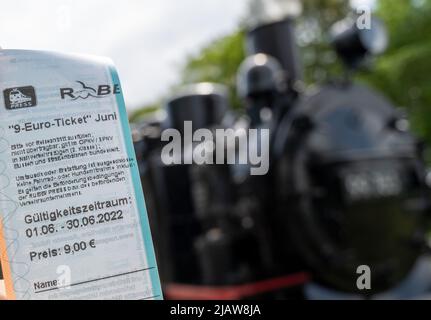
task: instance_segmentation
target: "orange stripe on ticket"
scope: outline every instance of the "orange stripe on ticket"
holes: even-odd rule
[[[1,218],[0,221],[0,261],[3,273],[7,299],[10,299],[15,300],[15,294],[13,286],[13,282],[11,270],[8,257],[7,247],[3,231],[3,224]]]

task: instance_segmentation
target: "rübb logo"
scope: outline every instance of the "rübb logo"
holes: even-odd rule
[[[78,86],[71,88],[60,88],[60,93],[61,99],[67,99],[67,98],[72,100],[94,98],[102,98],[107,96],[112,95],[120,94],[120,88],[119,84],[109,85],[105,84],[94,87],[88,86],[84,82],[80,81],[76,81],[78,84]]]
[[[17,87],[6,89],[3,92],[5,107],[10,110],[31,107],[36,106],[37,102],[36,101],[36,96],[34,87],[30,86],[26,86],[24,87]]]

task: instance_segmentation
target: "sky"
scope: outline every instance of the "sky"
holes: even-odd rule
[[[0,13],[0,46],[4,49],[36,49],[108,56],[114,61],[119,73],[128,109],[133,109],[152,102],[165,94],[178,79],[179,70],[187,55],[195,53],[212,39],[230,32],[236,28],[245,11],[246,0],[122,0],[18,0],[2,2]]]
[[[167,93],[169,88],[178,81],[179,70],[187,55],[195,53],[206,44],[217,37],[233,31],[244,16],[246,11],[247,0],[66,0],[17,0],[13,1],[3,1],[0,12],[0,47],[7,49],[35,49],[98,55],[110,57],[114,61],[119,73],[128,109],[131,110],[153,102]],[[357,2],[372,2],[375,0],[351,0]]]

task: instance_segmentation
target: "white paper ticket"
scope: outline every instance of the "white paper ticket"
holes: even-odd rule
[[[11,299],[161,299],[162,295],[142,189],[118,74],[109,60],[48,52],[20,50],[0,50],[0,164],[0,255],[7,296]]]

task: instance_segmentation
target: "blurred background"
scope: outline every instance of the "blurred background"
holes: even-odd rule
[[[366,83],[379,90],[400,107],[406,108],[414,131],[428,142],[431,142],[431,78],[431,21],[431,0],[358,0],[354,1],[338,0],[303,0],[303,14],[297,19],[297,37],[301,52],[301,58],[304,68],[305,83],[311,85],[316,82],[323,82],[340,71],[340,64],[329,44],[327,34],[331,25],[344,17],[353,8],[365,5],[371,7],[375,15],[379,17],[386,23],[390,37],[389,49],[375,61],[372,72],[362,72],[356,76],[358,80]],[[171,85],[208,81],[226,84],[230,87],[232,104],[236,107],[240,105],[235,95],[236,73],[241,62],[245,59],[243,24],[246,23],[245,7],[239,7],[237,16],[232,17],[235,26],[228,32],[203,43],[198,51],[186,51],[187,55],[177,71],[179,79]],[[151,103],[142,105],[142,108],[130,112],[131,121],[136,121],[149,110],[160,105],[161,100],[156,99]],[[243,5],[247,6],[247,1],[243,1]],[[226,18],[222,16],[220,23]],[[220,7],[226,6],[220,2]]]

